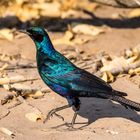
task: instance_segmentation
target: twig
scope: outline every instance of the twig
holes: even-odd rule
[[[0,78],[0,85],[2,85],[12,83],[16,83],[28,81],[38,80],[40,78],[25,78],[25,77],[21,75],[17,75],[17,76],[10,77]]]
[[[15,136],[15,134],[11,131],[6,128],[2,127],[0,127],[0,131],[3,132],[3,133],[8,135],[12,137],[13,139]]]
[[[11,109],[18,106],[19,105],[23,103],[19,101],[13,105],[7,108],[10,109]]]
[[[25,65],[19,65],[17,66],[10,66],[6,68],[5,69],[5,70],[9,70],[22,69],[28,69],[37,68],[37,66]]]
[[[10,114],[10,110],[6,110],[8,111],[0,117],[0,120],[4,118]]]

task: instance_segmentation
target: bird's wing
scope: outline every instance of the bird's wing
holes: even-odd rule
[[[78,68],[77,69],[70,72],[66,74],[54,76],[48,77],[51,81],[58,84],[71,89],[72,90],[76,91],[80,91],[95,92],[93,91],[101,92],[105,92],[112,91],[112,87],[104,81],[103,80],[99,78],[94,75],[93,75],[88,72]]]
[[[104,81],[96,76],[84,70],[80,69],[75,73],[79,73],[81,75],[78,77],[73,79],[73,80],[70,84],[72,89],[74,90],[94,92],[96,91],[98,92],[105,91],[103,92],[107,91],[111,91],[112,89],[112,87]]]

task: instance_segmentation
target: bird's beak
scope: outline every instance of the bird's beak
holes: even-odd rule
[[[32,35],[28,32],[26,31],[28,30],[19,30],[19,32],[24,33],[28,35]]]

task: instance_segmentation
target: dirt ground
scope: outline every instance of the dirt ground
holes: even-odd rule
[[[65,119],[64,123],[60,118],[54,117],[43,125],[42,121],[34,122],[29,121],[25,116],[25,114],[33,111],[34,109],[26,103],[23,103],[20,105],[11,109],[9,115],[5,117],[0,120],[0,127],[4,127],[12,131],[15,135],[14,140],[32,140],[36,139],[41,140],[61,140],[65,139],[70,140],[100,140],[104,139],[113,140],[140,140],[140,116],[138,112],[133,111],[122,106],[114,102],[108,100],[92,98],[81,98],[82,105],[80,110],[76,121],[75,128],[81,128],[76,130],[71,131],[63,124],[66,122],[70,122],[72,118],[74,112],[72,108],[59,112]],[[75,46],[85,51],[86,54],[92,54],[94,55],[100,51],[104,51],[109,54],[119,56],[127,48],[132,48],[140,44],[140,29],[137,21],[133,21],[125,22],[113,19],[112,16],[115,14],[124,14],[130,11],[126,10],[103,6],[96,10],[95,14],[98,18],[94,21],[101,24],[97,24],[97,26],[105,26],[108,30],[104,33],[99,35],[83,45]],[[29,59],[34,62],[36,52],[35,47],[32,41],[28,36],[21,34],[22,37],[19,38],[15,38],[12,42],[4,40],[0,40],[0,52],[3,53],[12,55],[20,53],[24,59]],[[140,83],[140,76],[134,76],[131,80],[126,77],[117,78],[115,82],[110,84],[117,90],[123,91],[128,93],[128,98],[132,100],[136,101],[140,103],[140,85],[137,83]],[[39,109],[44,115],[48,113],[51,109],[67,104],[66,100],[51,91],[50,93],[46,93],[44,97],[40,99],[27,99],[26,101],[30,104]],[[31,75],[36,75],[36,77],[39,77],[36,68],[28,70],[14,70],[10,73],[20,73],[26,76]],[[50,31],[49,34],[52,39],[61,37],[65,32],[60,32]],[[25,82],[25,84],[35,86],[46,87],[42,80],[39,79],[32,84],[29,82]],[[0,114],[4,114],[7,110],[7,107],[13,103],[8,103],[4,105],[0,105]],[[0,140],[7,140],[14,139],[0,132]],[[66,48],[71,47],[66,45],[57,45],[56,48],[60,51]],[[0,88],[0,93],[6,93],[5,89]],[[89,123],[87,126],[87,121]],[[107,23],[107,19],[109,20]]]

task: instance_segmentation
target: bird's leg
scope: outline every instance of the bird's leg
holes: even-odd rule
[[[73,119],[72,117],[71,127],[72,125],[72,128],[75,123],[77,116],[78,112],[77,110],[74,114]]]
[[[73,117],[71,123],[68,124],[67,122],[66,125],[67,126],[71,129],[74,129],[74,127],[73,127],[75,123],[79,109],[80,109],[80,105],[76,107],[75,108],[75,112]]]
[[[68,128],[73,128],[74,125],[77,117],[78,112],[77,110],[74,114],[73,118],[72,119],[71,123],[66,123],[66,126],[70,127]]]
[[[47,115],[44,121],[42,122],[44,123],[50,119],[50,116],[51,118],[54,114],[55,115],[63,120],[65,119],[60,115],[57,114],[56,112],[57,112],[70,107],[70,105],[64,105],[66,106],[59,107],[51,110]]]

